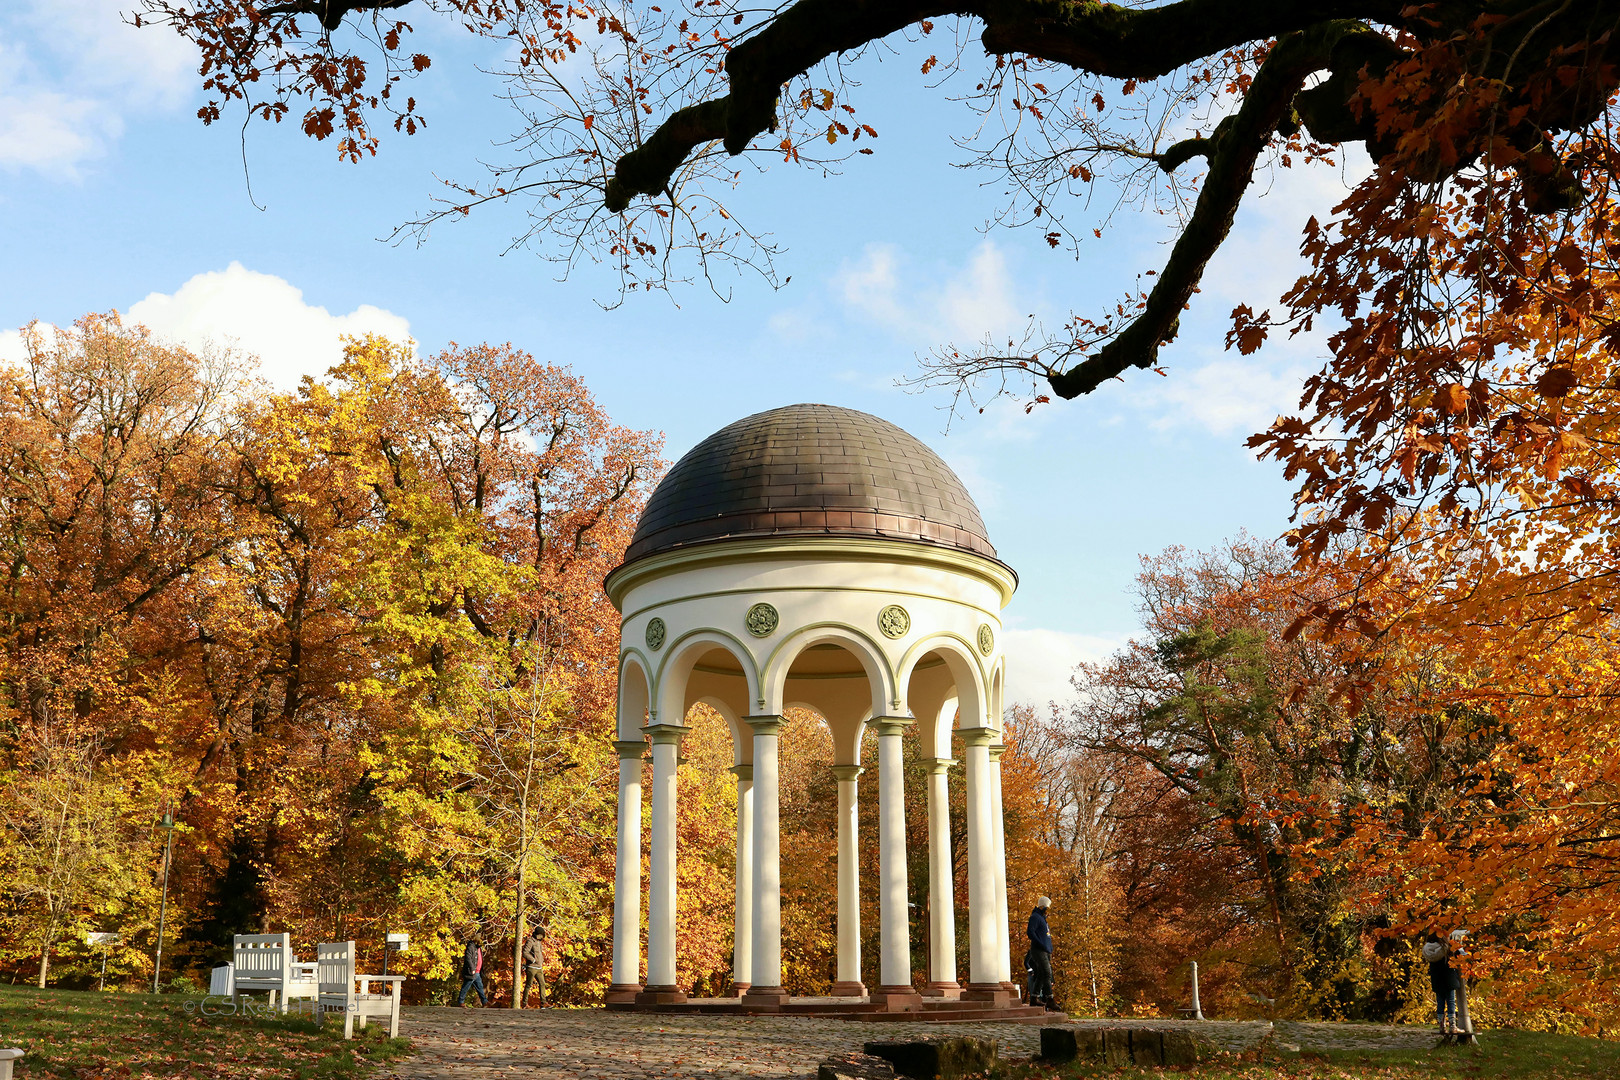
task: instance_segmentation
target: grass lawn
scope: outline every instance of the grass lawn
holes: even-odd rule
[[[1615,1080],[1620,1077],[1620,1041],[1494,1029],[1481,1034],[1481,1045],[1377,1052],[1356,1051],[1220,1054],[1214,1060],[1179,1071],[1208,1080],[1287,1080],[1292,1077],[1320,1080],[1517,1080],[1533,1078],[1556,1080]],[[1120,1079],[1161,1077],[1176,1070],[1105,1066],[1100,1063],[1050,1065],[1037,1062],[1008,1070],[1006,1080],[1064,1080],[1106,1076]]]
[[[20,1047],[28,1053],[17,1064],[18,1080],[141,1080],[145,1078],[253,1078],[257,1080],[319,1080],[365,1077],[374,1063],[410,1052],[407,1039],[387,1040],[386,1025],[373,1020],[368,1030],[346,1043],[335,1021],[321,1029],[309,1018],[283,1019],[186,1015],[182,996],[27,989],[0,985],[0,1046]]]

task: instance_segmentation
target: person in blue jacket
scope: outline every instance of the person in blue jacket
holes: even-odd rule
[[[1051,904],[1049,897],[1040,896],[1028,922],[1027,933],[1031,945],[1026,956],[1026,965],[1029,975],[1027,992],[1029,1004],[1044,1005],[1048,1009],[1056,1011],[1051,963],[1053,944],[1045,913]]]

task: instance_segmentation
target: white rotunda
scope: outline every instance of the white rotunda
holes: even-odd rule
[[[737,781],[735,975],[739,1010],[781,1011],[792,988],[782,986],[778,801],[778,733],[785,708],[804,706],[823,718],[832,736],[838,797],[837,996],[864,997],[868,1008],[908,1011],[962,998],[992,1009],[1008,1007],[1012,997],[999,765],[1004,663],[1000,613],[1015,591],[1016,574],[997,559],[976,506],[955,474],[927,446],[885,420],[844,408],[803,403],[746,417],[705,439],[676,464],[651,496],[624,561],[605,581],[622,619],[617,740],[620,756],[612,1007],[668,1007],[685,1001],[676,967],[676,769],[688,711],[700,701],[720,713],[731,730]],[[930,982],[920,995],[912,984],[901,734],[914,724],[928,760]],[[877,986],[862,983],[858,858],[856,798],[862,738],[877,739],[881,942]],[[968,964],[966,988],[958,982],[948,789],[952,767],[959,764],[966,789]],[[640,982],[642,767],[651,742],[651,815],[646,984]]]

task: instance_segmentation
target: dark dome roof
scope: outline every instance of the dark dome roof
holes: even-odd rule
[[[650,497],[625,557],[626,564],[659,552],[712,541],[771,536],[825,536],[877,538],[933,544],[995,558],[980,513],[960,480],[932,450],[896,425],[856,410],[818,404],[799,404],[759,413],[733,423],[702,441],[677,462]]]

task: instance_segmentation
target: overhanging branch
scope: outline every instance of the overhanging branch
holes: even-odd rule
[[[1093,356],[1070,369],[1050,376],[1048,381],[1059,397],[1072,398],[1087,393],[1131,367],[1148,368],[1155,362],[1160,345],[1176,336],[1180,314],[1195,290],[1210,258],[1228,235],[1243,194],[1251,182],[1254,167],[1307,77],[1327,64],[1333,45],[1345,36],[1363,30],[1359,23],[1338,21],[1283,37],[1260,67],[1239,111],[1222,124],[1209,152],[1209,169],[1191,216],[1148,297],[1142,314]]]
[[[619,213],[638,195],[659,195],[688,155],[707,142],[722,141],[729,153],[740,154],[754,137],[776,126],[777,97],[783,85],[835,53],[855,49],[920,21],[954,14],[979,17],[986,24],[981,43],[990,54],[1024,54],[1110,77],[1152,79],[1198,59],[1241,45],[1338,19],[1355,18],[1391,22],[1399,20],[1403,4],[1389,0],[1249,0],[1237,5],[1224,0],[1184,0],[1158,8],[1134,9],[1077,0],[800,0],[726,56],[730,94],[675,111],[642,146],[621,156],[603,197],[608,210]]]

